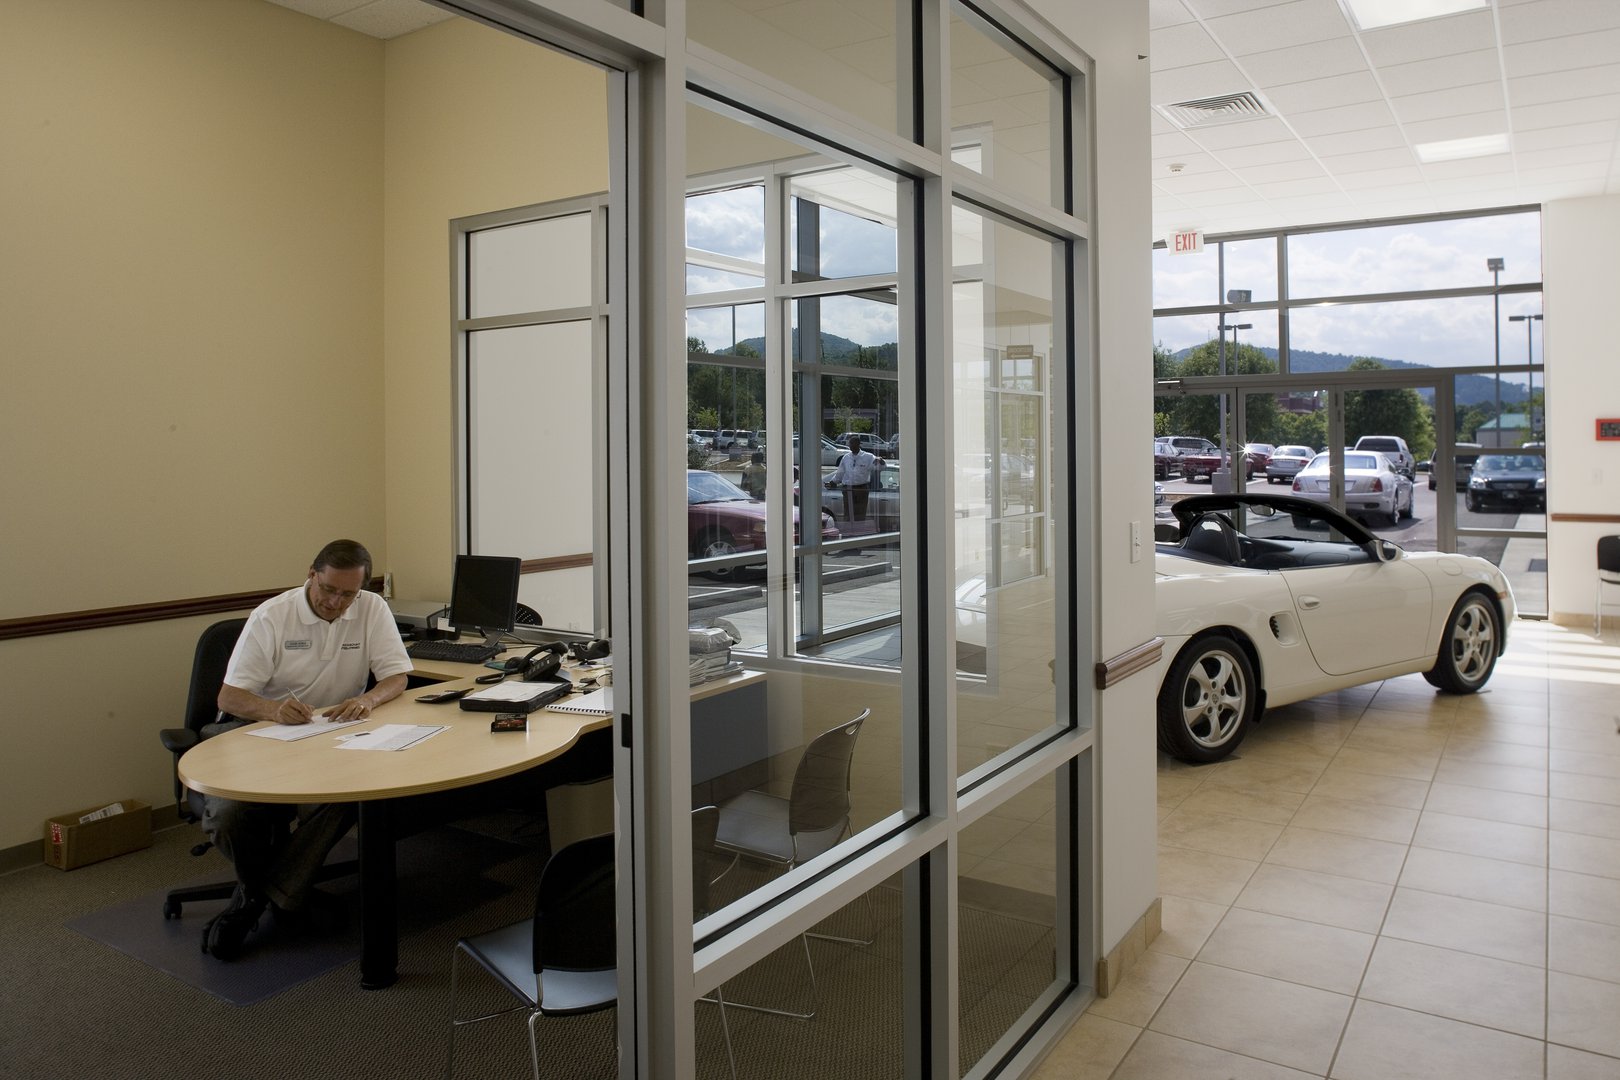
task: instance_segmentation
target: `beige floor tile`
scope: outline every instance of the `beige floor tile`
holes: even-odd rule
[[[1157,799],[1160,806],[1169,809],[1173,809],[1195,793],[1204,785],[1202,779],[1197,777],[1173,774],[1160,770],[1157,779]]]
[[[1285,826],[1292,818],[1306,797],[1303,793],[1213,785],[1201,788],[1187,797],[1179,807],[1181,811],[1191,814],[1214,814]]]
[[[1147,1030],[1132,1048],[1110,1080],[1246,1080],[1310,1080],[1314,1075],[1190,1041]]]
[[[1247,739],[1242,745],[1241,754],[1246,760],[1266,762],[1281,766],[1314,769],[1324,768],[1336,752],[1337,746],[1321,746],[1311,742],[1297,739],[1280,739],[1273,736]]]
[[[1575,751],[1590,754],[1608,756],[1620,756],[1620,723],[1612,715],[1608,717],[1593,717],[1598,722],[1589,726],[1552,728],[1549,733],[1549,744],[1552,749]]]
[[[1552,971],[1547,974],[1547,1041],[1613,1057],[1620,1056],[1620,983],[1608,982]]]
[[[1413,1011],[1362,1000],[1357,1002],[1330,1075],[1336,1080],[1539,1080],[1543,1075],[1543,1043],[1537,1040]]]
[[[1554,700],[1549,706],[1548,723],[1550,728],[1612,735],[1620,724],[1620,712],[1615,705],[1614,690],[1611,686],[1602,697]]]
[[[1385,936],[1528,965],[1545,966],[1547,954],[1547,916],[1540,912],[1398,887],[1380,933]]]
[[[1547,1048],[1547,1067],[1546,1080],[1620,1080],[1620,1058],[1598,1055],[1550,1043]]]
[[[1161,897],[1161,933],[1148,945],[1149,951],[1163,952],[1190,960],[1195,957],[1228,910],[1227,905],[1208,903],[1168,894]]]
[[[1549,776],[1549,795],[1558,798],[1620,806],[1620,779],[1589,776],[1563,772],[1552,772]]]
[[[1158,834],[1161,845],[1170,845],[1232,857],[1257,861],[1262,860],[1282,830],[1282,825],[1188,809],[1184,804],[1159,823]]]
[[[1441,813],[1425,810],[1421,816],[1412,842],[1416,846],[1495,858],[1537,866],[1546,866],[1548,856],[1548,834],[1546,829]]]
[[[1543,746],[1489,740],[1453,734],[1444,747],[1443,759],[1543,769],[1548,767],[1550,751]]]
[[[1239,970],[1343,994],[1354,995],[1376,939],[1374,935],[1234,907],[1217,928],[1197,958],[1199,962]]]
[[[1230,905],[1259,865],[1257,861],[1237,859],[1189,849],[1160,846],[1158,856],[1158,883],[1160,893],[1174,895],[1213,904]]]
[[[1419,810],[1343,800],[1312,795],[1307,798],[1291,824],[1295,826],[1405,844],[1410,842],[1420,815]]]
[[[1332,762],[1336,766],[1356,771],[1420,781],[1432,780],[1440,759],[1439,750],[1423,751],[1392,751],[1358,749],[1347,745],[1339,751]]]
[[[1360,989],[1361,998],[1425,1012],[1533,1038],[1543,1038],[1546,1021],[1546,972],[1541,968],[1389,937],[1380,937]]]
[[[1356,726],[1343,743],[1343,749],[1352,750],[1405,753],[1438,753],[1446,747],[1449,737],[1448,731],[1377,724],[1374,720],[1366,720]]]
[[[1549,826],[1554,830],[1620,839],[1620,806],[1610,806],[1602,804],[1559,799],[1549,799]]]
[[[1550,870],[1548,885],[1548,914],[1606,923],[1610,925],[1620,925],[1620,880],[1555,870]]]
[[[1545,748],[1548,744],[1548,728],[1544,720],[1540,723],[1524,723],[1498,719],[1488,716],[1466,715],[1458,717],[1451,730],[1453,737]]]
[[[1548,781],[1546,770],[1447,759],[1441,761],[1434,777],[1437,781],[1544,796],[1548,794]]]
[[[1431,785],[1428,799],[1423,809],[1443,813],[1542,828],[1547,827],[1549,819],[1548,798],[1541,796],[1498,791],[1470,786],[1437,782]]]
[[[1303,765],[1291,763],[1278,763],[1243,757],[1241,747],[1237,755],[1205,768],[1207,783],[1251,789],[1264,786],[1274,790],[1308,793],[1321,775],[1325,765]]]
[[[1429,785],[1427,781],[1374,774],[1350,768],[1336,762],[1327,769],[1311,792],[1312,795],[1349,801],[1416,809],[1421,809],[1427,796]]]
[[[1392,730],[1425,731],[1440,734],[1448,733],[1456,721],[1455,711],[1429,711],[1417,705],[1405,709],[1387,708],[1371,708],[1362,714],[1357,727],[1378,727]]]
[[[1414,847],[1409,853],[1399,884],[1403,887],[1545,912],[1548,884],[1547,871],[1543,868],[1472,855]]]
[[[1088,1013],[1082,1015],[1051,1051],[1033,1074],[1033,1080],[1075,1080],[1080,1077],[1108,1076],[1124,1057],[1141,1033],[1140,1028]]]
[[[1182,977],[1191,961],[1168,953],[1143,952],[1109,997],[1095,999],[1087,1009],[1087,1013],[1138,1027],[1145,1027]]]
[[[1150,1024],[1150,1030],[1311,1073],[1325,1075],[1351,1007],[1353,998],[1274,979],[1194,962]]]
[[[1392,885],[1397,881],[1408,850],[1404,844],[1294,827],[1284,830],[1263,862],[1301,869],[1335,874]]]
[[[1620,878],[1620,840],[1574,833],[1556,831],[1549,833],[1549,866],[1553,869],[1601,877]]]
[[[1572,749],[1555,749],[1550,752],[1549,767],[1555,771],[1589,776],[1609,778],[1620,778],[1620,755],[1602,754]]]
[[[1549,917],[1548,932],[1548,967],[1552,970],[1607,982],[1620,982],[1620,926],[1556,916]]]
[[[1382,921],[1392,890],[1391,886],[1329,874],[1265,864],[1257,870],[1235,902],[1238,907],[1369,933],[1375,933]]]

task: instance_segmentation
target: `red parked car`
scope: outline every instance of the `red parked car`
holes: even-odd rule
[[[692,559],[715,558],[764,548],[766,527],[766,506],[720,475],[703,470],[687,470],[688,514],[688,550]],[[823,542],[839,539],[840,534],[831,515],[823,511],[820,534]],[[726,566],[702,571],[712,577],[724,579],[740,567]],[[795,544],[799,541],[799,509],[795,507],[793,513]]]

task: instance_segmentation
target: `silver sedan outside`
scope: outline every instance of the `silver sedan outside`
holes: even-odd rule
[[[1266,468],[1267,483],[1289,482],[1316,456],[1316,452],[1309,446],[1297,445],[1285,445],[1274,448]]]
[[[1368,518],[1381,516],[1391,525],[1412,514],[1413,485],[1411,480],[1397,470],[1394,462],[1386,454],[1370,452],[1345,452],[1344,510],[1348,514]],[[1322,453],[1315,456],[1309,464],[1296,475],[1292,488],[1293,494],[1304,499],[1326,503],[1331,501],[1330,454]]]

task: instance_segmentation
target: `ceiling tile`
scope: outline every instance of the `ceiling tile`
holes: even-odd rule
[[[1497,43],[1491,10],[1466,13],[1369,31],[1361,34],[1361,40],[1374,64],[1381,66],[1406,63],[1495,47]]]
[[[1342,75],[1262,88],[1266,99],[1275,105],[1280,112],[1287,114],[1362,102],[1381,100],[1384,96],[1371,72],[1365,70]]]
[[[328,21],[385,40],[400,36],[455,17],[455,13],[420,3],[416,0],[375,0],[334,17]]]
[[[1324,176],[1290,181],[1271,182],[1253,185],[1256,190],[1269,199],[1277,199],[1311,195],[1342,195],[1342,191],[1333,179]]]
[[[1193,21],[1194,17],[1180,0],[1149,0],[1149,29],[1158,29],[1164,27]]]
[[[1511,111],[1513,126],[1516,131],[1620,118],[1620,94],[1611,94],[1606,96],[1585,98],[1580,100],[1514,107]]]
[[[1279,141],[1235,148],[1221,151],[1219,155],[1224,162],[1239,156],[1246,165],[1255,165],[1288,162],[1311,159],[1312,155],[1305,145],[1297,139]]]
[[[1508,81],[1508,98],[1514,106],[1522,106],[1577,99],[1589,95],[1595,87],[1620,87],[1620,64],[1611,64],[1598,67],[1514,78]]]
[[[1196,152],[1185,156],[1155,157],[1152,166],[1155,179],[1162,176],[1167,178],[1178,175],[1187,175],[1226,170],[1227,166],[1209,154]],[[1181,166],[1179,173],[1172,173],[1169,168],[1172,163]]]
[[[1399,130],[1391,126],[1312,137],[1306,143],[1313,153],[1322,157],[1407,146],[1406,140]]]
[[[1503,109],[1485,112],[1411,123],[1404,126],[1405,136],[1411,144],[1451,140],[1503,133],[1508,131],[1508,117]]]
[[[1498,50],[1491,48],[1401,64],[1382,66],[1378,69],[1378,77],[1386,92],[1392,96],[1405,96],[1451,86],[1467,85],[1500,80],[1502,67]]]
[[[1375,170],[1382,171],[1406,167],[1414,167],[1417,163],[1415,155],[1407,147],[1383,149],[1321,158],[1321,163],[1331,174],[1342,177]]]
[[[1504,96],[1499,81],[1451,88],[1395,98],[1390,102],[1402,124],[1438,119],[1456,115],[1502,109],[1505,105]]]
[[[1162,104],[1215,97],[1225,94],[1242,92],[1251,89],[1251,82],[1229,59],[1171,70],[1154,72],[1151,77],[1150,99],[1157,104]]]
[[[1247,55],[1241,59],[1242,68],[1260,87],[1297,82],[1368,70],[1365,58],[1353,39],[1347,37]]]
[[[1424,164],[1420,167],[1425,177],[1430,180],[1481,175],[1500,176],[1513,165],[1509,154],[1501,154],[1482,157],[1461,159]]]
[[[1424,181],[1423,173],[1415,164],[1408,167],[1373,170],[1364,172],[1342,173],[1335,173],[1340,185],[1346,190],[1352,192],[1365,189],[1395,187],[1407,184],[1418,184]]]
[[[1184,156],[1200,153],[1200,148],[1186,135],[1177,129],[1167,133],[1155,135],[1151,138],[1152,156],[1156,158],[1177,155]]]
[[[1202,208],[1255,202],[1260,198],[1254,191],[1246,186],[1241,186],[1235,188],[1219,189],[1189,193],[1183,196],[1183,201],[1191,208]]]
[[[1515,151],[1534,151],[1543,149],[1600,143],[1612,146],[1620,136],[1620,120],[1600,120],[1591,122],[1573,124],[1514,132],[1513,144]]]
[[[1343,107],[1298,113],[1290,117],[1291,126],[1303,138],[1393,125],[1394,118],[1388,106],[1382,101],[1375,101],[1343,106]]]
[[[1591,163],[1576,163],[1546,168],[1524,169],[1519,171],[1518,176],[1521,185],[1534,185],[1544,182],[1560,182],[1586,180],[1601,180],[1607,175],[1608,169],[1606,162],[1593,162]]]
[[[1149,42],[1150,62],[1153,71],[1193,65],[1225,58],[1223,50],[1203,27],[1196,23],[1189,22],[1150,32]]]
[[[1603,163],[1605,167],[1614,159],[1613,146],[1606,143],[1585,143],[1576,145],[1532,150],[1516,147],[1515,158],[1520,169],[1548,168],[1554,166],[1595,162]]]
[[[1206,26],[1231,54],[1238,56],[1339,38],[1348,38],[1352,30],[1336,0],[1293,0],[1288,3],[1208,20]]]
[[[1240,152],[1234,151],[1226,159],[1228,165],[1240,179],[1258,187],[1271,182],[1326,178],[1327,174],[1321,164],[1311,159],[1278,163],[1251,163],[1243,160],[1238,156]]]
[[[1155,184],[1162,189],[1187,198],[1195,193],[1245,187],[1244,182],[1228,171],[1222,170],[1215,172],[1161,176],[1155,177]]]
[[[1508,42],[1522,42],[1569,36],[1577,36],[1604,30],[1620,29],[1620,5],[1610,0],[1537,0],[1502,8],[1499,13],[1502,38]]]
[[[1277,7],[1290,1],[1288,0],[1185,0],[1188,6],[1196,15],[1207,20],[1264,8]]]
[[[1191,137],[1204,148],[1215,150],[1226,148],[1294,139],[1281,121],[1274,117],[1196,129],[1190,133]]]
[[[1574,38],[1544,40],[1525,43],[1504,43],[1505,67],[1509,76],[1531,75],[1594,66],[1611,62],[1620,54],[1620,30],[1598,32]]]

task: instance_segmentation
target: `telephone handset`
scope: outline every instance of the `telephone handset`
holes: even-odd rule
[[[548,646],[539,646],[521,658],[516,657],[507,659],[504,664],[504,669],[509,676],[515,676],[525,681],[535,681],[547,678],[555,674],[561,668],[561,657]]]

